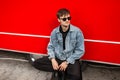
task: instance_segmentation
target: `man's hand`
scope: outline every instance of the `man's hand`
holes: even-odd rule
[[[54,70],[58,70],[59,69],[58,62],[53,58],[51,59],[52,65]]]
[[[62,62],[59,66],[59,70],[61,71],[65,71],[68,65],[66,61]]]

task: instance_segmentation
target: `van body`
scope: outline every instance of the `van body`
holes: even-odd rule
[[[57,20],[56,14],[59,8],[66,8],[70,10],[72,19],[71,24],[75,25],[81,29],[84,35],[85,45],[85,54],[82,58],[82,60],[95,62],[108,64],[119,65],[120,65],[120,1],[118,0],[3,0],[1,1],[0,2],[0,12],[1,10],[0,17],[0,50],[5,50],[9,51],[25,53],[32,54],[43,54],[47,55],[47,47],[50,37],[51,32],[54,28],[58,26],[59,24]]]

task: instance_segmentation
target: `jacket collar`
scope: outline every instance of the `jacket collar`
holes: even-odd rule
[[[70,32],[75,31],[75,30],[72,24],[70,24],[70,31],[69,29]],[[60,33],[59,29],[60,27],[60,25],[59,25],[56,30],[56,33]]]

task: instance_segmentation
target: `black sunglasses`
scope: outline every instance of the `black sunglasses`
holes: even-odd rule
[[[71,20],[71,17],[66,17],[68,18],[59,18],[62,19],[64,21],[68,20],[66,19]]]

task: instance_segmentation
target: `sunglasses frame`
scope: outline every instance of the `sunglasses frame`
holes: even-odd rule
[[[64,18],[59,18],[64,21],[69,20],[71,20],[71,15],[70,17]]]

